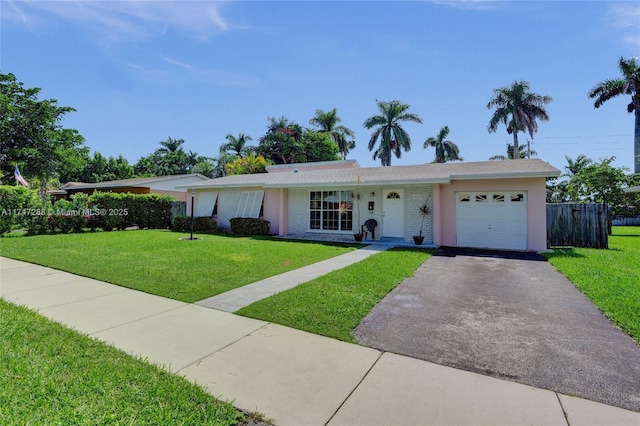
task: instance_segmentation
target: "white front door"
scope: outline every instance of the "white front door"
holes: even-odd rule
[[[382,232],[384,237],[397,237],[404,238],[404,194],[402,190],[383,190],[383,221]]]

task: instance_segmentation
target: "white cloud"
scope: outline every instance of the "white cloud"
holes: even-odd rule
[[[194,68],[190,65],[167,56],[162,56],[162,59],[166,62],[170,64],[175,65],[182,68],[189,69],[190,69]]]
[[[610,25],[620,28],[626,28],[633,27],[640,28],[640,5],[628,3],[619,3],[611,5],[611,6],[607,15],[607,19]]]
[[[86,0],[64,1],[7,1],[13,21],[20,19],[23,23],[29,22],[31,14],[48,14],[79,25],[96,34],[103,40],[114,41],[139,41],[163,34],[170,29],[204,40],[217,33],[231,30],[230,26],[219,12],[224,3],[207,1],[168,1],[104,0],[96,1]]]
[[[609,26],[616,28],[625,33],[622,37],[622,39],[625,43],[636,47],[640,46],[640,6],[636,3],[617,3],[611,5],[605,19]]]

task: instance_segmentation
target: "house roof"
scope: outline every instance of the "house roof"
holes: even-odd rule
[[[640,192],[640,186],[635,186],[631,187],[624,189],[625,192]]]
[[[155,177],[148,177],[134,178],[119,180],[101,182],[97,183],[69,182],[63,185],[58,189],[63,190],[70,190],[93,189],[106,188],[129,187],[147,187],[153,183],[175,180],[179,181],[188,178],[198,177],[204,181],[211,180],[202,174],[182,174],[180,175],[174,175]]]
[[[300,163],[283,164],[275,165],[270,165],[266,167],[267,172],[271,173],[276,172],[288,172],[297,169],[299,170],[303,168],[308,169],[322,169],[353,168],[360,168],[360,166],[356,160],[339,160],[335,161],[314,162]]]
[[[449,183],[454,180],[462,180],[549,177],[558,177],[561,171],[539,159],[522,159],[517,160],[473,162],[466,162],[365,168],[309,169],[301,168],[293,170],[289,173],[269,173],[227,176],[202,182],[178,186],[178,188],[217,188],[258,186],[268,188],[312,187],[331,186],[377,185],[388,184]]]

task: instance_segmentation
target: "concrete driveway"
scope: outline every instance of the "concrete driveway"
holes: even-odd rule
[[[409,278],[382,300],[355,330],[356,339],[361,344],[386,351],[410,356],[448,366],[481,373],[633,410],[640,411],[640,347],[628,336],[617,328],[570,282],[541,257],[529,256],[529,260],[498,257],[494,254],[468,255],[446,253],[430,258]]]

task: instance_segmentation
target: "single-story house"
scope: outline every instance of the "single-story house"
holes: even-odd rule
[[[424,217],[424,244],[437,245],[538,251],[546,249],[546,178],[560,176],[560,170],[539,159],[521,159],[503,161],[468,162],[361,168],[355,160],[268,166],[267,173],[229,176],[180,186],[194,194],[194,216],[212,216],[223,229],[230,229],[230,219],[237,217],[260,217],[270,222],[270,235],[341,241],[354,241],[353,235],[370,218],[377,220],[376,237],[398,238],[408,242],[419,233],[422,221],[420,206],[427,204],[430,213]],[[188,195],[187,213],[191,209]]]
[[[187,196],[187,192],[185,188],[178,189],[175,187],[183,185],[189,185],[210,180],[208,177],[200,174],[184,174],[180,175],[176,175],[153,177],[135,178],[95,183],[70,182],[63,185],[58,189],[49,193],[57,198],[66,198],[75,193],[82,192],[90,195],[97,191],[106,192],[124,193],[145,194],[156,194],[172,196],[177,201],[186,201]]]

